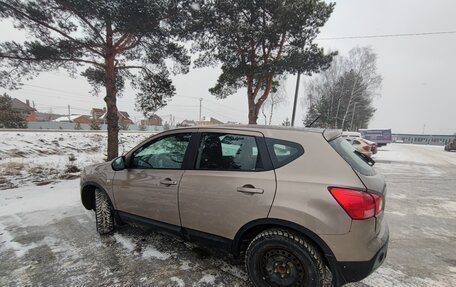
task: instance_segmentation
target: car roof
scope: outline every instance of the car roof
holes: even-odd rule
[[[317,133],[321,134],[326,130],[322,128],[317,128],[295,127],[285,126],[263,125],[255,125],[251,124],[247,125],[237,124],[239,125],[231,124],[220,124],[218,125],[207,125],[201,126],[183,127],[181,128],[190,129],[203,129],[208,128],[206,129],[215,128],[237,130],[249,130],[253,131],[274,130],[288,131],[305,132]]]

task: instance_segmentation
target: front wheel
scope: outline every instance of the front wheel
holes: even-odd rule
[[[246,268],[250,279],[254,286],[260,287],[267,286],[304,286],[315,287],[324,285],[326,267],[319,252],[311,243],[299,236],[286,230],[278,229],[270,229],[262,232],[253,239],[248,248],[246,254]]]
[[[96,224],[97,230],[99,234],[107,234],[111,233],[114,229],[114,221],[112,209],[110,202],[106,193],[96,188],[95,193],[95,212]]]

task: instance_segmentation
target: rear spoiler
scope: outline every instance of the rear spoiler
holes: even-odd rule
[[[342,135],[342,130],[334,129],[326,129],[323,131],[323,135],[324,137],[328,142]]]

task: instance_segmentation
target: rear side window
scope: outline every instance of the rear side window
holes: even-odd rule
[[[355,170],[360,173],[364,175],[369,176],[375,175],[375,170],[369,165],[356,153],[356,149],[348,142],[344,138],[339,137],[329,142],[329,143],[346,162]]]
[[[293,142],[288,141],[269,138],[266,138],[266,143],[272,162],[274,168],[279,168],[293,161],[299,157],[304,153],[304,149],[300,144]]]

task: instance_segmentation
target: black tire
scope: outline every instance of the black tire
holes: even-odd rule
[[[250,279],[254,286],[260,287],[267,286],[301,286],[318,287],[324,285],[326,276],[326,267],[319,251],[310,243],[305,239],[291,232],[281,229],[271,229],[262,232],[255,237],[247,248],[246,257],[246,268]]]
[[[106,193],[97,189],[95,191],[95,212],[97,232],[102,235],[112,233],[114,229],[114,219],[111,205],[109,201],[108,197]]]

